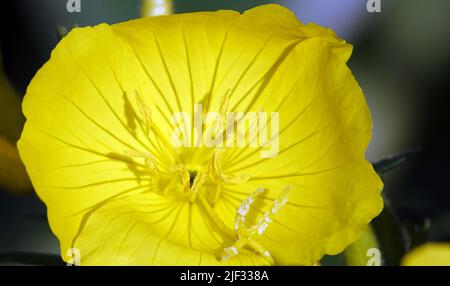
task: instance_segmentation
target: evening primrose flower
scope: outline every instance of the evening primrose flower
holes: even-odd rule
[[[402,266],[450,266],[450,243],[445,243],[431,242],[420,246],[414,249],[405,256],[402,261]]]
[[[382,209],[381,181],[364,155],[371,133],[371,119],[363,94],[346,64],[352,48],[330,30],[313,24],[305,25],[299,22],[291,12],[281,6],[269,5],[255,8],[242,14],[232,11],[206,12],[147,18],[111,25],[102,24],[94,27],[76,28],[59,43],[49,60],[36,75],[28,88],[23,105],[27,121],[18,146],[37,193],[46,204],[51,228],[60,241],[63,259],[72,248],[79,251],[81,265],[312,265],[325,254],[337,254],[358,238],[366,226]],[[176,127],[172,115],[182,112],[193,119],[198,105],[203,107],[201,115],[213,110],[222,115],[227,113],[276,112],[279,116],[279,132],[271,138],[279,143],[278,153],[261,157],[262,145],[252,146],[250,138],[245,146],[174,146],[171,138]]]

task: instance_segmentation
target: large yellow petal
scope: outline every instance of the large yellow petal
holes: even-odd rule
[[[361,235],[364,226],[381,211],[383,203],[380,194],[382,182],[365,157],[365,150],[370,139],[372,126],[369,112],[362,93],[346,64],[344,59],[333,52],[328,42],[321,38],[312,38],[297,45],[286,58],[274,74],[260,96],[268,99],[261,107],[263,111],[278,111],[280,117],[279,154],[273,158],[262,159],[260,148],[233,149],[229,151],[224,162],[224,172],[250,174],[250,181],[228,189],[223,196],[228,197],[229,204],[235,206],[257,187],[268,188],[267,192],[256,207],[255,213],[265,211],[284,188],[290,187],[289,202],[281,211],[278,218],[268,230],[263,243],[273,254],[278,264],[312,264],[324,254],[337,254]]]
[[[28,121],[17,145],[35,189],[48,208],[48,215],[51,228],[61,241],[61,248],[63,256],[71,246],[84,215],[94,206],[111,197],[149,189],[148,175],[142,165],[131,160],[124,155],[125,150],[148,150],[154,154],[154,149],[139,127],[140,125],[132,114],[137,112],[132,92],[140,89],[144,76],[130,48],[113,33],[108,25],[100,25],[94,28],[76,29],[63,39],[53,52],[50,60],[37,74],[29,86],[22,106]]]
[[[114,200],[96,210],[88,219],[76,241],[76,247],[80,249],[82,254],[80,258],[81,265],[220,265],[267,265],[266,261],[261,257],[249,251],[245,251],[227,261],[220,261],[215,244],[228,245],[229,241],[223,239],[214,227],[206,220],[202,209],[198,205],[183,201],[169,201],[164,197],[151,192]]]
[[[275,5],[265,5],[250,10],[241,15],[233,11],[222,11],[215,13],[206,12],[140,19],[113,25],[113,29],[127,41],[133,49],[148,77],[151,87],[147,92],[164,114],[170,116],[179,111],[187,112],[192,115],[194,103],[202,103],[205,110],[217,111],[224,95],[230,93],[229,111],[239,111],[243,112],[256,107],[248,106],[255,101],[263,101],[261,91],[273,73],[297,44],[312,37],[322,37],[329,45],[331,50],[345,60],[350,56],[351,48],[335,36],[333,31],[312,24],[302,25],[291,11],[281,6]],[[165,121],[157,122],[162,125]]]

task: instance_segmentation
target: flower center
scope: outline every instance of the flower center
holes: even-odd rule
[[[189,170],[189,184],[190,188],[192,188],[194,181],[197,175],[197,171],[193,170]]]
[[[156,184],[163,195],[174,196],[187,201],[200,204],[208,216],[210,220],[225,237],[232,241],[231,246],[224,248],[219,254],[219,259],[225,261],[238,254],[240,249],[246,248],[264,257],[272,265],[273,260],[269,252],[255,239],[262,236],[274,216],[286,203],[288,190],[283,191],[280,197],[274,201],[272,209],[263,215],[253,226],[246,226],[246,218],[255,199],[263,192],[265,188],[259,188],[248,196],[236,210],[234,230],[227,226],[214,209],[215,204],[220,200],[224,186],[244,183],[250,179],[249,174],[229,174],[224,171],[222,155],[224,151],[220,148],[211,149],[201,148],[194,150],[184,150],[181,154],[176,152],[168,142],[161,142],[168,148],[167,152],[171,154],[174,160],[158,161],[152,154],[135,150],[129,150],[124,153],[132,158],[139,158],[144,159],[145,166],[150,175],[151,183]],[[159,140],[164,140],[163,133],[151,122],[151,109],[144,104],[142,98],[136,95],[141,117],[141,122],[145,126],[145,130]],[[220,108],[221,113],[225,112],[228,100],[226,95]],[[202,157],[200,165],[190,166],[186,161],[192,164],[198,164],[197,159]]]

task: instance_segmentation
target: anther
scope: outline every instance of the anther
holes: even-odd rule
[[[145,127],[147,134],[149,134],[152,126],[151,114],[151,110],[145,103],[142,97],[135,91],[135,96],[139,110],[139,112],[142,118],[141,120],[143,123]]]
[[[228,89],[222,98],[221,102],[219,106],[219,113],[221,116],[225,116],[229,106],[229,99],[232,92],[232,90],[230,89]]]
[[[125,150],[123,153],[129,157],[134,158],[143,158],[144,160],[145,165],[151,176],[151,178],[152,182],[156,182],[159,178],[159,171],[157,167],[157,165],[152,155],[148,153],[139,151],[137,150]]]
[[[183,187],[183,191],[184,193],[188,193],[190,188],[190,176],[189,172],[187,168],[181,165],[177,165],[176,167],[175,165],[175,173],[181,177]]]
[[[221,155],[223,151],[222,149],[216,148],[212,160],[211,160],[208,168],[210,173],[213,178],[213,179],[225,182],[225,183],[236,184],[245,182],[249,180],[250,176],[246,174],[237,175],[231,174],[225,174],[223,171],[221,161]]]

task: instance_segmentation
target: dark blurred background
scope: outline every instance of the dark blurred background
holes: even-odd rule
[[[342,38],[354,45],[354,51],[349,65],[363,90],[372,113],[374,123],[373,136],[367,155],[369,160],[376,161],[389,155],[420,147],[421,151],[406,163],[382,177],[385,183],[384,195],[398,222],[426,224],[425,240],[450,241],[450,139],[449,135],[450,127],[449,113],[450,107],[448,78],[450,66],[449,48],[450,22],[450,0],[381,0],[381,12],[369,13],[366,8],[367,0],[282,0],[278,1],[246,0],[175,0],[173,4],[174,13],[224,9],[243,11],[258,5],[269,3],[278,3],[291,9],[303,23],[313,22],[333,29]],[[49,57],[50,52],[58,42],[57,27],[63,26],[69,29],[75,25],[80,26],[119,22],[139,17],[141,0],[81,0],[81,13],[68,13],[66,9],[67,0],[2,0],[0,6],[2,19],[6,20],[0,29],[0,43],[5,75],[19,95],[23,95],[29,82],[38,69]],[[35,195],[19,195],[0,190],[0,253],[15,252],[59,253],[58,242],[50,231],[46,220],[45,207]]]

